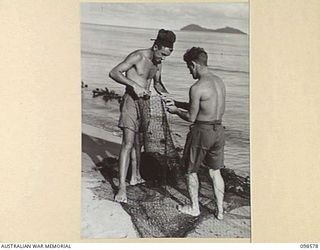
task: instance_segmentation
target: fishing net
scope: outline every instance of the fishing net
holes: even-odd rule
[[[147,100],[139,99],[138,103],[143,135],[143,143],[145,156],[151,161],[156,162],[162,170],[160,176],[164,182],[173,181],[179,176],[181,172],[180,157],[175,145],[171,132],[169,119],[171,115],[166,110],[164,100],[158,95],[153,95]]]

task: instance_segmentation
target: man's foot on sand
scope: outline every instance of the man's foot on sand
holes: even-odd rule
[[[116,194],[114,200],[117,202],[122,203],[120,202],[127,203],[127,200],[126,191],[122,189],[119,189],[118,193]]]
[[[178,209],[179,211],[185,214],[192,215],[190,216],[195,216],[195,217],[200,215],[200,210],[198,209],[193,209],[190,205],[180,206],[179,204]]]
[[[223,220],[224,217],[223,212],[218,212],[216,216],[217,219],[219,220]]]
[[[132,178],[130,181],[130,185],[134,186],[135,185],[141,184],[146,182],[143,178],[139,177],[140,178]]]
[[[112,181],[113,185],[115,185],[117,187],[121,186],[120,185],[119,179],[117,178],[113,178]],[[126,184],[125,182],[126,186],[130,185],[126,182]]]

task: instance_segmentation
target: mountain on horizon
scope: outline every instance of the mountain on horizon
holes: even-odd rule
[[[246,34],[246,35],[248,34],[242,31],[241,30],[226,26],[227,27],[216,29],[210,29],[204,28],[198,25],[194,24],[190,24],[190,25],[185,26],[179,30],[186,31],[194,31],[211,32],[224,33],[241,34]]]

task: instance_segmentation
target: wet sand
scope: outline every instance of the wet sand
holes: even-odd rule
[[[159,187],[152,184],[145,184],[132,187],[128,186],[128,204],[120,204],[113,201],[113,197],[117,190],[117,159],[120,147],[121,139],[109,132],[84,124],[82,124],[82,211],[81,234],[83,238],[101,238],[108,239],[131,238],[183,238],[187,237],[194,238],[250,238],[250,200],[246,197],[241,197],[231,192],[226,192],[224,206],[227,212],[221,222],[214,217],[215,203],[212,197],[212,188],[200,172],[201,185],[199,198],[201,209],[201,216],[193,217],[177,212],[176,205],[188,202],[188,196],[185,181],[179,181],[176,186]]]

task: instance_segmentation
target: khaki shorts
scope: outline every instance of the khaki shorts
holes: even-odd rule
[[[190,127],[190,132],[188,133],[184,149],[183,158],[183,162],[187,173],[196,173],[199,169],[202,163],[207,166],[211,169],[216,170],[220,169],[224,167],[224,149],[225,141],[224,128],[221,123],[221,121],[203,122],[205,121],[197,121],[192,125]]]
[[[122,98],[122,101],[120,105],[120,116],[118,126],[122,129],[126,128],[131,130],[135,132],[141,132],[146,131],[146,125],[148,118],[149,113],[148,112],[150,105],[150,101],[147,99],[140,98],[136,98],[132,97],[132,95],[126,92]]]

